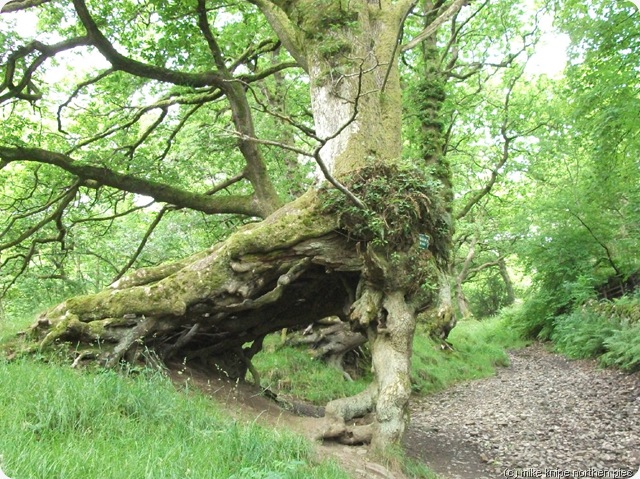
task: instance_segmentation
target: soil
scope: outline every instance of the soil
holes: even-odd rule
[[[570,361],[560,355],[549,353],[541,344],[510,352],[510,367],[500,369],[494,377],[462,383],[436,394],[412,399],[412,423],[406,435],[405,448],[408,455],[428,465],[442,479],[485,479],[501,477],[567,477],[561,471],[616,471],[618,475],[578,475],[574,477],[630,477],[640,468],[640,374],[628,375],[616,370],[600,370],[593,361]],[[222,378],[192,370],[174,370],[171,375],[176,382],[189,381],[191,385],[214,397],[235,419],[259,422],[270,427],[286,428],[314,439],[322,426],[322,418],[303,417],[281,408],[252,384],[230,382]],[[334,458],[355,478],[405,479],[397,467],[384,466],[371,455],[368,446],[348,446],[316,442],[318,459]]]
[[[216,402],[223,407],[230,416],[239,421],[256,422],[268,427],[287,429],[315,441],[324,426],[323,419],[318,417],[302,416],[285,409],[264,395],[261,389],[247,382],[235,382],[219,375],[182,367],[177,367],[170,370],[171,379],[177,384],[188,382],[190,388],[196,388],[202,392],[215,398]],[[385,466],[371,456],[369,446],[345,446],[330,441],[322,442],[316,441],[316,456],[318,460],[334,459],[354,479],[406,479],[397,466]],[[317,408],[308,404],[296,403],[296,408],[303,408],[315,414]]]
[[[640,467],[640,374],[630,375],[611,369],[599,369],[593,361],[571,361],[560,355],[549,353],[540,343],[510,353],[510,367],[499,369],[494,377],[457,385],[439,393],[418,399],[412,403],[412,422],[406,438],[406,448],[409,455],[423,461],[443,479],[478,479],[504,477],[572,477],[559,471],[580,471],[585,474],[590,471],[595,475],[578,475],[574,477],[631,477]],[[606,470],[612,475],[597,475]]]

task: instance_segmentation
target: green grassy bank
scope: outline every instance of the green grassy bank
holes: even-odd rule
[[[156,374],[144,374],[129,378],[111,371],[92,373],[75,371],[66,366],[23,360],[10,363],[0,363],[0,453],[4,456],[2,466],[6,474],[16,479],[93,478],[97,479],[166,478],[223,478],[246,479],[287,478],[347,478],[346,474],[332,463],[315,464],[312,459],[310,444],[298,436],[268,429],[252,424],[239,424],[223,416],[209,398],[193,393],[187,395],[176,390],[167,379]]]
[[[192,391],[188,394],[179,391],[162,375],[147,372],[134,376],[125,376],[112,371],[84,372],[71,369],[68,365],[26,358],[10,362],[0,360],[0,452],[3,470],[12,478],[44,479],[77,477],[107,479],[126,478],[234,478],[241,479],[309,478],[346,478],[346,474],[331,462],[317,464],[312,458],[311,445],[300,437],[250,424],[237,423],[224,416],[210,399]],[[449,338],[455,349],[446,350],[420,332],[416,333],[412,378],[415,391],[423,395],[439,390],[454,382],[491,375],[498,366],[506,365],[508,361],[504,348],[521,345],[515,334],[498,319],[483,322],[467,321],[457,326]],[[266,383],[274,383],[280,378],[289,378],[291,394],[321,404],[333,398],[353,394],[364,388],[370,379],[368,374],[353,382],[345,381],[339,372],[313,359],[305,349],[278,346],[279,337],[273,337],[255,362]],[[28,321],[3,322],[0,338],[5,343],[27,325]],[[410,463],[407,472],[412,477],[435,477],[419,465]]]

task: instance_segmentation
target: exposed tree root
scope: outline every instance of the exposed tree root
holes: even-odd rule
[[[301,338],[314,342],[318,353],[340,368],[345,353],[363,344],[366,337],[370,343],[375,381],[359,395],[330,402],[327,406],[322,437],[348,444],[373,443],[377,448],[400,440],[406,421],[406,408],[410,392],[409,365],[416,314],[435,302],[432,293],[416,285],[414,276],[405,273],[422,267],[420,278],[437,282],[433,257],[429,251],[422,252],[415,246],[404,252],[390,254],[370,245],[362,247],[338,231],[334,220],[319,211],[315,194],[311,192],[283,208],[262,222],[239,230],[222,243],[186,261],[136,272],[95,295],[72,298],[40,315],[30,332],[45,347],[62,342],[72,343],[76,352],[75,367],[85,360],[96,360],[111,368],[122,361],[141,362],[160,369],[168,361],[223,371],[227,376],[243,380],[249,370],[258,386],[261,377],[250,361],[261,349],[264,336],[283,328],[302,329],[324,318],[334,317],[334,325]],[[357,419],[368,415],[371,419],[368,423]]]
[[[344,284],[356,286],[361,262],[345,238],[334,232],[334,222],[317,213],[308,195],[278,212],[262,223],[244,228],[204,254],[195,255],[192,262],[151,268],[124,278],[105,291],[89,296],[72,298],[42,314],[31,328],[31,333],[40,338],[40,347],[46,347],[62,340],[99,348],[99,357],[105,366],[112,367],[122,360],[131,358],[140,345],[154,350],[163,361],[178,358],[189,361],[220,362],[231,376],[243,377],[250,365],[250,358],[259,351],[265,334],[287,327],[306,325],[329,315],[344,314],[349,307],[349,294]]]
[[[334,400],[328,403],[325,409],[325,424],[318,436],[319,439],[324,439],[333,440],[347,445],[369,443],[371,442],[374,430],[372,424],[359,424],[352,420],[355,418],[363,418],[372,412],[375,404],[375,400],[377,393],[376,383],[372,383],[369,387],[357,395],[347,398],[342,398]]]
[[[350,373],[345,370],[345,356],[352,352],[357,360],[358,349],[368,341],[365,334],[352,330],[350,323],[342,321],[338,316],[322,319],[306,329],[291,333],[286,340],[286,344],[293,345],[305,345],[310,347],[314,357],[323,361],[339,370],[347,381],[353,380]]]

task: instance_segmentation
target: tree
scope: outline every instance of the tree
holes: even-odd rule
[[[84,0],[73,0],[73,8],[44,1],[10,1],[4,12],[38,8],[44,24],[57,25],[56,33],[19,45],[6,35],[0,101],[13,110],[0,147],[2,173],[26,184],[18,189],[13,180],[5,194],[14,213],[6,223],[1,251],[14,253],[2,258],[3,266],[24,271],[43,247],[55,245],[59,253],[65,250],[69,224],[77,225],[70,211],[84,208],[89,214],[101,195],[112,195],[112,209],[120,203],[136,208],[136,198],[119,192],[144,195],[164,204],[149,228],[149,234],[169,211],[187,208],[207,214],[236,214],[265,219],[242,227],[224,241],[186,259],[129,273],[98,294],[71,298],[41,314],[31,330],[42,348],[64,340],[78,343],[78,361],[94,357],[110,367],[122,360],[169,361],[176,358],[223,367],[229,374],[242,378],[266,334],[287,327],[305,325],[329,315],[340,316],[368,334],[375,372],[375,383],[359,396],[329,403],[326,413],[332,422],[323,435],[350,441],[370,440],[379,448],[400,439],[405,426],[411,344],[417,316],[436,306],[438,283],[446,267],[450,228],[445,201],[450,180],[401,161],[402,102],[397,55],[417,45],[463,7],[464,1],[436,5],[438,15],[411,41],[401,46],[403,26],[415,2],[305,0],[297,2],[254,0],[220,7],[202,0],[171,5],[154,1],[88,6]],[[283,205],[264,153],[274,147],[313,159],[328,182]],[[271,111],[259,88],[295,67],[308,76],[313,122],[304,113]],[[78,51],[98,51],[105,66],[66,88],[66,98],[55,107],[47,103],[65,90],[64,85],[50,85],[39,74],[44,64]],[[261,108],[293,128],[300,140],[260,138],[253,110]],[[375,409],[374,429],[348,429],[345,420]],[[212,158],[207,142],[232,148],[225,164]],[[41,123],[28,114],[25,102],[41,108]],[[194,146],[186,133],[200,140]],[[193,155],[179,165],[181,155]],[[205,179],[218,180],[207,188]],[[48,127],[54,119],[58,131]]]
[[[542,126],[539,112],[531,112],[531,95],[536,92],[528,86],[523,74],[528,57],[532,54],[540,34],[537,16],[543,11],[521,10],[509,4],[483,2],[473,5],[466,15],[456,16],[450,23],[450,35],[427,39],[422,49],[422,65],[426,72],[415,81],[413,98],[415,106],[412,112],[421,122],[412,122],[407,134],[419,148],[427,163],[436,159],[440,169],[451,169],[443,177],[453,176],[455,197],[448,200],[456,226],[449,274],[454,288],[458,315],[464,318],[472,315],[462,285],[477,277],[476,273],[492,268],[500,270],[499,276],[506,279],[505,290],[510,280],[503,259],[510,254],[514,237],[504,234],[508,220],[502,218],[511,206],[521,198],[514,190],[510,176],[518,174],[520,158],[534,132]],[[434,10],[426,7],[425,15],[427,23]],[[457,321],[452,318],[450,327]]]
[[[529,336],[548,339],[563,317],[588,299],[605,296],[602,288],[609,284],[619,285],[618,294],[633,287],[635,273],[638,269],[637,249],[638,245],[638,153],[638,67],[637,10],[629,3],[594,2],[554,2],[556,28],[570,37],[569,62],[561,79],[540,78],[525,85],[526,100],[515,109],[526,129],[540,122],[543,126],[513,149],[513,162],[496,187],[509,192],[497,202],[489,199],[482,208],[483,227],[458,222],[458,236],[469,240],[453,242],[463,266],[473,240],[496,251],[511,253],[533,283],[523,307],[515,315],[519,328]],[[513,245],[506,248],[486,238],[513,241]],[[499,225],[486,228],[487,218]],[[516,181],[508,181],[509,173],[516,173]],[[466,166],[469,162],[457,161],[455,165]],[[483,258],[479,265],[488,264]]]

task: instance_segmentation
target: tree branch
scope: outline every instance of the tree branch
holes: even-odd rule
[[[161,221],[166,213],[172,208],[165,206],[161,210],[156,216],[153,221],[149,226],[135,252],[129,260],[126,265],[121,268],[116,275],[110,282],[113,283],[118,280],[131,268],[138,258],[144,249],[151,235],[155,229]]]
[[[96,83],[113,73],[115,71],[112,69],[107,69],[96,76],[78,84],[74,90],[64,103],[59,106],[57,112],[57,117],[58,131],[62,133],[66,133],[62,126],[62,111],[80,92],[84,88],[88,86]]]
[[[239,174],[234,176],[216,185],[205,193],[207,195],[212,195],[246,178],[243,172]]]
[[[606,253],[608,262],[615,271],[616,275],[620,276],[621,272],[616,264],[613,259],[612,253],[608,246],[598,238],[590,227],[590,226],[586,224],[579,215],[568,209],[569,214],[576,218],[589,233],[596,243],[604,249]]]
[[[401,47],[401,52],[405,52],[414,48],[437,31],[440,26],[454,16],[462,7],[467,5],[469,0],[454,0],[454,2],[437,18],[426,28],[409,42]]]
[[[154,204],[155,200],[148,203],[140,206],[136,206],[122,212],[113,214],[108,216],[102,216],[98,217],[94,216],[72,220],[72,224],[78,224],[87,222],[91,222],[112,221],[117,218],[121,217],[126,216],[132,213],[146,208]],[[118,269],[114,267],[114,269]]]
[[[443,48],[442,61],[443,61],[449,52],[457,43],[459,35],[463,28],[487,6],[490,0],[486,0],[460,24],[456,26],[456,22],[458,11],[454,16],[451,26],[451,35],[447,45]],[[457,52],[450,61],[445,70],[451,70],[455,64],[455,60],[457,59]]]
[[[5,73],[3,81],[0,85],[0,93],[8,88],[9,92],[0,96],[0,104],[12,98],[17,98],[32,101],[39,100],[42,96],[41,92],[35,86],[32,81],[32,76],[39,66],[43,64],[47,59],[61,52],[75,48],[79,46],[89,45],[89,38],[86,36],[68,39],[53,45],[48,45],[36,40],[29,43],[18,48],[8,56],[5,66]],[[25,59],[34,52],[41,52],[26,69],[21,80],[18,84],[14,84],[14,77],[18,60]],[[23,93],[26,88],[32,89],[35,93]]]
[[[87,31],[91,42],[111,64],[115,70],[120,70],[136,76],[179,85],[192,87],[221,86],[222,80],[217,71],[209,71],[198,73],[181,72],[137,61],[120,54],[99,29],[89,11],[84,0],[73,0],[73,4],[80,19]]]
[[[510,156],[510,146],[513,140],[520,135],[508,135],[507,130],[509,122],[509,114],[510,98],[516,83],[525,71],[522,69],[512,80],[507,91],[504,103],[504,118],[501,127],[500,132],[503,139],[502,153],[499,161],[491,171],[489,179],[483,188],[479,190],[470,198],[462,209],[455,215],[455,219],[458,220],[466,216],[473,207],[483,198],[491,192],[497,180],[500,170],[506,163]]]
[[[0,13],[6,13],[15,12],[28,9],[34,7],[44,4],[48,3],[52,0],[14,0],[8,2],[0,11]]]
[[[198,25],[206,41],[217,68],[222,72],[229,73],[224,62],[224,57],[220,48],[210,28],[207,15],[206,0],[198,0],[197,10],[198,16]]]
[[[247,0],[251,3],[257,6],[266,18],[282,43],[296,61],[298,65],[308,73],[309,69],[308,63],[303,51],[304,50],[297,37],[296,28],[289,19],[284,11],[275,5],[272,1],[266,0]]]
[[[263,211],[253,196],[229,196],[211,197],[205,194],[190,192],[176,187],[126,174],[119,173],[104,167],[99,167],[79,162],[66,155],[37,148],[0,147],[0,157],[5,161],[13,162],[18,161],[32,161],[56,166],[84,180],[93,180],[101,184],[125,191],[149,196],[158,201],[211,214],[223,213],[262,217]]]
[[[79,187],[79,182],[77,182],[69,188],[59,199],[61,199],[60,203],[51,214],[46,216],[41,220],[30,228],[23,232],[15,239],[3,244],[0,244],[0,251],[2,251],[15,246],[24,241],[41,229],[48,223],[52,221],[58,221],[64,210],[74,199]]]
[[[14,225],[17,221],[36,215],[45,211],[66,196],[67,192],[65,192],[57,196],[53,197],[52,193],[46,203],[41,206],[37,208],[33,209],[20,213],[18,213],[18,209],[14,208],[15,202],[10,209],[15,211],[9,215],[10,219],[6,226],[0,234],[0,239],[5,237],[12,229]]]

